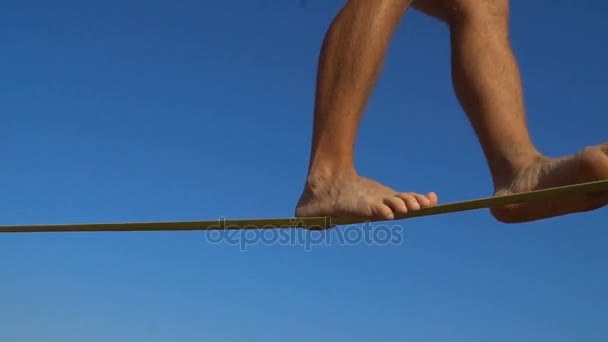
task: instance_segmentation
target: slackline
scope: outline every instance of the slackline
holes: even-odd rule
[[[152,222],[100,223],[65,224],[8,225],[0,225],[0,233],[48,233],[71,232],[127,232],[182,231],[232,230],[255,229],[300,228],[317,230],[333,228],[339,226],[384,221],[388,220],[375,220],[355,218],[333,217],[292,217],[288,218],[234,219],[220,218],[216,220],[200,221]],[[545,200],[559,197],[580,195],[608,191],[608,180],[603,180],[513,194],[442,204],[417,210],[396,217],[391,221],[424,216],[436,215],[503,206],[511,204]]]

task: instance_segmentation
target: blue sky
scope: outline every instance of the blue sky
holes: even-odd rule
[[[342,2],[309,0],[303,8],[298,1],[57,1],[3,1],[0,13],[0,153],[2,157],[0,204],[1,224],[154,221],[290,216],[300,192],[308,160],[316,63],[321,38]],[[606,341],[607,278],[603,270],[608,260],[605,210],[514,226],[498,224],[484,210],[400,221],[402,243],[390,246],[329,244],[316,246],[255,244],[242,251],[237,246],[211,243],[205,234],[196,232],[0,235],[0,341],[38,341],[326,341]],[[385,67],[364,119],[357,148],[358,171],[402,190],[439,193],[441,203],[490,196],[492,184],[476,139],[453,94],[449,74],[449,39],[446,28],[411,10],[396,34]],[[605,140],[607,58],[605,4],[541,0],[532,2],[519,0],[512,3],[512,38],[524,77],[530,127],[535,142],[547,155],[562,155]]]

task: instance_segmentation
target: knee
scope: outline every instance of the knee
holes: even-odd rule
[[[443,21],[449,24],[455,24],[473,21],[481,21],[489,23],[494,22],[507,22],[509,14],[509,0],[415,0],[413,5],[422,11]]]

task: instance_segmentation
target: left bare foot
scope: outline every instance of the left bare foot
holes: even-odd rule
[[[498,196],[507,194],[524,192],[554,187],[608,179],[608,143],[602,145],[586,148],[574,155],[560,158],[551,158],[541,157],[529,163],[527,167],[521,169],[508,185],[497,187],[494,195]],[[492,215],[499,221],[505,223],[519,223],[543,219],[575,213],[591,211],[608,205],[608,192],[597,193],[559,198],[553,200],[524,202],[491,209]]]

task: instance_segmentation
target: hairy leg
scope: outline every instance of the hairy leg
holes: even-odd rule
[[[533,145],[528,132],[520,72],[509,39],[509,0],[415,0],[414,7],[449,24],[452,49],[452,76],[455,92],[479,139],[494,181],[495,195],[499,195],[603,179],[608,179],[608,144],[585,148],[576,155],[557,158],[546,158]],[[499,221],[513,223],[530,221],[595,209],[608,204],[608,197],[604,194],[595,194],[580,197],[508,206],[491,210]]]
[[[437,198],[434,192],[426,195],[398,192],[375,181],[359,176],[354,167],[353,155],[359,123],[380,72],[392,36],[412,0],[349,0],[336,17],[330,26],[323,43],[319,59],[314,116],[313,136],[309,169],[303,193],[296,207],[296,216],[339,216],[392,219],[396,213],[404,213],[437,203]]]

